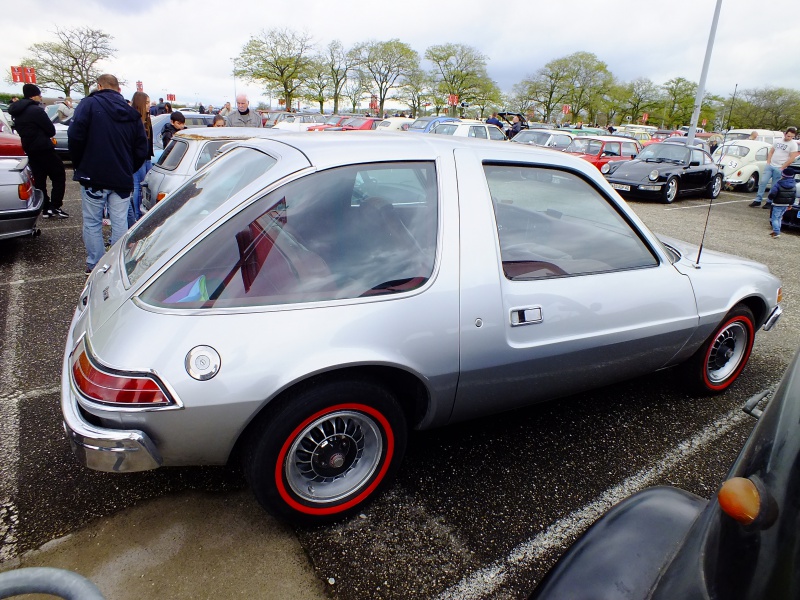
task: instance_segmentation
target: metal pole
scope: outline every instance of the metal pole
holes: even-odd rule
[[[708,41],[707,48],[703,65],[699,84],[695,101],[695,105],[688,134],[687,146],[691,147],[694,141],[696,130],[697,119],[698,120],[705,91],[705,85],[716,32],[721,6],[722,0],[717,0]]]

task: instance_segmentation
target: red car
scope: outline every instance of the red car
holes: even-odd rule
[[[564,151],[587,160],[599,169],[606,163],[614,161],[631,160],[641,152],[642,146],[637,140],[612,136],[597,136],[593,137],[576,137]]]
[[[351,118],[343,122],[341,126],[328,128],[326,131],[338,131],[361,130],[373,130],[377,128],[378,123],[382,121],[383,119],[375,117],[351,117]]]
[[[324,123],[319,124],[311,126],[306,131],[322,131],[328,129],[332,127],[339,127],[346,121],[352,118],[352,115],[330,115]]]

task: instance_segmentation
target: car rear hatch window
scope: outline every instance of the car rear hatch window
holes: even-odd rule
[[[158,166],[165,170],[175,170],[185,155],[188,149],[188,143],[182,140],[173,139],[161,155],[156,164]]]
[[[276,160],[260,151],[245,147],[233,149],[220,158],[215,168],[205,170],[159,204],[133,231],[126,241],[123,259],[128,279],[132,284],[174,244],[180,237],[226,201],[275,165]]]

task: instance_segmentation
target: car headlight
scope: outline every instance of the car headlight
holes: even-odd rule
[[[652,181],[656,181],[659,177],[659,173],[657,169],[653,169],[649,174],[648,178]]]
[[[610,170],[609,163],[606,163],[602,165],[600,171],[602,172],[601,173],[605,174],[609,173]]]

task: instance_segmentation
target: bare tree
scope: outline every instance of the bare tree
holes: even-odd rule
[[[343,87],[352,73],[353,69],[357,67],[358,59],[356,52],[352,49],[346,51],[340,41],[334,40],[328,44],[325,54],[324,59],[329,72],[331,90],[330,95],[334,102],[333,113],[338,115],[339,109],[339,101]]]
[[[359,103],[368,95],[369,87],[366,75],[358,71],[356,71],[354,76],[350,75],[344,84],[341,92],[341,96],[349,100],[351,105],[351,112],[356,114]]]
[[[110,44],[112,36],[100,30],[87,27],[79,27],[70,29],[55,29],[56,41],[37,43],[28,48],[29,55],[23,59],[22,64],[36,68],[37,82],[42,88],[60,91],[69,96],[72,91],[82,91],[84,95],[88,95],[91,87],[101,73],[97,63],[114,56],[116,51]]]

